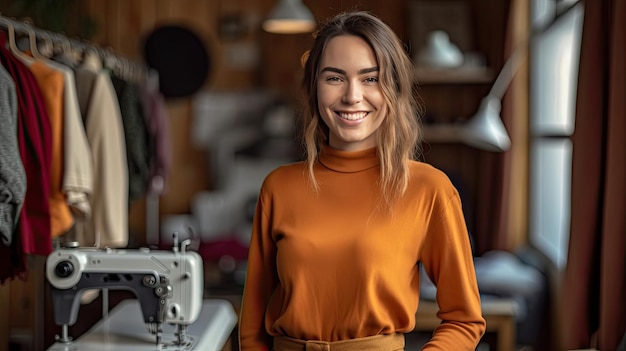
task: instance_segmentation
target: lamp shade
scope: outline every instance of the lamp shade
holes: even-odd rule
[[[467,144],[483,150],[498,152],[506,151],[511,147],[511,142],[505,127],[501,119],[500,113],[501,109],[501,103],[498,97],[487,95],[481,102],[479,109],[473,117],[467,121],[461,132],[461,138],[463,142]]]
[[[279,2],[272,10],[269,15],[262,24],[264,30],[271,33],[286,34],[308,33],[313,31],[317,25],[315,18],[307,7],[299,0],[279,0]]]

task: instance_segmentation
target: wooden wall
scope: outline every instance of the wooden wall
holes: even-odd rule
[[[139,62],[143,61],[143,42],[149,33],[160,26],[170,24],[185,25],[197,33],[211,54],[212,70],[203,87],[204,91],[238,91],[257,88],[276,90],[295,102],[301,76],[300,57],[312,42],[311,34],[293,35],[277,35],[263,32],[260,27],[261,22],[278,0],[82,0],[70,2],[76,7],[71,9],[71,21],[79,22],[86,18],[92,19],[96,27],[95,34],[88,39],[92,42],[111,49],[118,54]],[[181,98],[167,100],[173,146],[173,162],[171,176],[167,185],[169,191],[160,200],[160,215],[189,213],[191,197],[199,191],[210,190],[212,186],[206,150],[197,149],[190,142],[192,98]],[[470,5],[476,50],[484,53],[489,64],[496,70],[501,67],[505,24],[507,20],[508,1],[494,0],[465,0]],[[356,9],[372,11],[390,25],[410,47],[409,22],[409,3],[414,0],[303,0],[317,19],[321,20],[343,10]],[[140,200],[131,206],[130,221],[132,242],[142,243],[145,237],[146,221],[145,200]],[[246,24],[247,30],[237,39],[224,38],[219,31],[221,19],[235,16]],[[237,65],[237,59],[244,51],[258,56],[253,64]],[[0,11],[6,16],[12,16],[7,11],[12,1],[0,0]],[[433,104],[441,104],[433,98]],[[503,31],[493,31],[500,27]]]
[[[119,54],[140,62],[143,60],[143,43],[147,35],[158,26],[168,24],[185,25],[197,33],[211,54],[212,70],[202,90],[209,91],[235,91],[259,88],[275,90],[281,93],[288,99],[296,99],[295,91],[299,90],[300,68],[300,57],[312,42],[311,34],[291,35],[266,34],[260,27],[261,20],[271,9],[276,0],[215,0],[209,1],[187,0],[85,0],[76,3],[78,16],[88,16],[94,19],[98,27],[96,34],[89,40],[104,47],[109,47]],[[189,141],[190,137],[192,97],[167,100],[173,146],[173,166],[168,186],[169,191],[160,200],[160,216],[190,212],[190,200],[196,192],[210,189],[212,185],[208,167],[206,150],[195,149]],[[405,34],[405,1],[353,1],[311,0],[304,2],[318,19],[327,17],[343,9],[355,8],[373,11],[392,26],[399,33]],[[131,206],[130,231],[140,243],[145,236],[146,218],[145,201],[141,200]],[[222,38],[219,31],[220,19],[233,16],[243,19],[249,29],[238,39]],[[251,50],[258,55],[257,65],[242,66],[232,62],[241,50]]]
[[[261,31],[260,22],[278,0],[213,0],[209,1],[187,0],[86,0],[78,2],[77,16],[91,16],[99,28],[91,40],[99,45],[112,48],[115,52],[138,61],[142,61],[143,40],[153,29],[166,24],[184,24],[198,33],[211,54],[212,70],[204,87],[205,91],[234,91],[258,88],[274,90],[295,101],[301,76],[300,57],[312,42],[311,34],[293,35],[277,35]],[[212,185],[207,163],[206,150],[195,149],[190,143],[191,98],[184,98],[167,101],[173,145],[173,167],[168,186],[170,191],[161,198],[160,216],[190,212],[190,199],[196,192],[210,189]],[[342,10],[358,9],[371,11],[388,23],[404,41],[409,42],[408,25],[408,0],[304,0],[305,4],[310,8],[316,18],[321,20]],[[503,42],[504,32],[493,32],[492,27],[503,28],[507,17],[495,15],[506,13],[504,2],[496,0],[467,0],[474,5],[470,16],[475,17],[477,49],[485,53],[490,63],[496,67],[501,65],[502,46],[493,44]],[[239,17],[247,24],[248,30],[240,37],[234,40],[221,37],[219,30],[220,20],[229,16]],[[145,234],[145,201],[139,201],[131,207],[130,230],[140,243]],[[257,64],[242,67],[232,63],[241,50],[251,50],[258,55]]]
[[[251,87],[255,72],[228,69],[222,58],[223,47],[220,43],[217,34],[218,19],[221,14],[245,10],[259,13],[259,2],[251,0],[247,1],[143,0],[136,1],[110,0],[89,0],[80,2],[79,12],[84,16],[89,16],[95,19],[99,28],[92,41],[102,46],[112,48],[116,53],[140,62],[143,61],[143,42],[150,32],[162,25],[185,25],[200,37],[211,56],[212,68],[210,75],[205,84],[204,90],[236,90]],[[197,192],[211,188],[207,166],[207,156],[205,150],[196,149],[189,143],[191,123],[191,98],[179,98],[166,101],[170,120],[170,132],[172,137],[173,161],[170,180],[167,185],[168,191],[161,199],[161,214],[184,213],[189,211],[191,197]],[[139,201],[131,207],[131,233],[140,237],[145,235],[145,201]],[[253,42],[255,33],[251,33],[242,40]]]

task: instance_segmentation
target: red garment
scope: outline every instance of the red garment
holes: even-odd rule
[[[18,105],[18,140],[20,155],[26,173],[27,187],[24,203],[19,216],[19,220],[16,244],[10,247],[0,246],[0,282],[23,274],[27,271],[26,254],[47,255],[52,251],[50,231],[50,212],[49,208],[51,145],[51,128],[44,101],[34,76],[27,66],[11,53],[6,47],[6,36],[5,32],[0,32],[0,62],[11,76],[15,82]]]

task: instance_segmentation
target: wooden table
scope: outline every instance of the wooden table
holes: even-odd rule
[[[495,332],[497,337],[497,351],[515,351],[516,347],[516,320],[515,318],[517,305],[513,300],[505,299],[488,299],[481,302],[483,316],[486,321],[486,328],[487,332]],[[416,315],[416,325],[414,330],[419,331],[432,331],[442,322],[436,315],[438,308],[436,301],[426,300],[421,300]]]

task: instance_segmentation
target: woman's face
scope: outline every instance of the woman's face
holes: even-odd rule
[[[318,107],[321,117],[330,130],[329,145],[333,148],[348,151],[356,151],[376,147],[376,134],[385,117],[384,99],[379,84],[379,68],[373,51],[365,41],[359,37],[350,35],[341,35],[331,39],[327,44],[320,62],[318,79],[317,83]]]

